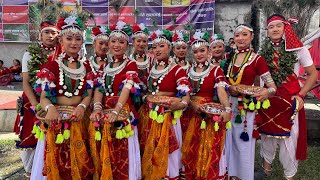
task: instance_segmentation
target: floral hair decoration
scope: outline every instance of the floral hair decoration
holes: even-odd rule
[[[209,46],[209,44],[210,38],[208,33],[206,30],[205,32],[197,31],[193,36],[189,42],[193,49],[194,48],[199,48],[201,46]]]
[[[224,44],[224,39],[223,35],[219,34],[214,34],[210,39],[210,46],[211,46],[216,43],[220,42]]]
[[[172,38],[174,34],[174,33],[168,30],[164,29],[160,30],[158,30],[154,31],[151,35],[152,42],[153,44],[157,43],[164,42],[171,46]]]
[[[189,35],[187,33],[183,32],[178,32],[176,31],[173,36],[172,39],[173,46],[185,44],[187,44],[187,43],[189,40]]]
[[[132,27],[128,24],[126,24],[126,23],[122,21],[118,21],[115,25],[112,25],[108,28],[111,30],[110,37],[109,35],[110,39],[113,35],[114,36],[118,38],[123,38],[127,40],[128,42],[129,40],[129,36],[133,35],[132,34]]]
[[[132,27],[133,33],[132,37],[134,38],[139,37],[143,37],[148,38],[148,37],[150,34],[149,29],[144,25],[146,24],[141,23],[139,24],[134,24]]]
[[[92,39],[95,39],[93,40],[98,39],[109,40],[109,35],[111,32],[109,28],[105,26],[96,26],[92,28]]]

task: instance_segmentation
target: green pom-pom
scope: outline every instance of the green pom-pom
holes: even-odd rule
[[[105,93],[105,89],[102,87],[101,87],[97,90],[100,92],[104,94]]]
[[[89,94],[87,88],[84,92],[84,96],[88,96]]]
[[[101,141],[101,132],[100,131],[96,131],[95,134],[95,140],[97,141]]]
[[[206,129],[206,124],[205,120],[202,120],[201,124],[200,129]]]
[[[57,101],[56,97],[52,97],[51,100],[52,103],[55,104],[57,103]]]
[[[131,128],[131,124],[127,124],[129,125],[125,126],[125,128],[124,128],[126,132],[130,132],[132,129]]]
[[[240,114],[238,114],[235,119],[235,123],[239,124],[242,123],[242,119]]]
[[[164,121],[164,115],[163,114],[159,114],[157,117],[156,121],[158,122],[156,123],[163,123]]]
[[[50,98],[52,96],[50,92],[51,91],[46,91],[46,93],[45,97]]]
[[[59,133],[56,138],[56,142],[54,143],[58,144],[62,144],[64,140],[64,138],[62,134],[60,133]]]
[[[253,101],[249,104],[249,110],[253,111],[255,109],[255,105]]]
[[[257,101],[256,105],[256,109],[260,109],[261,107],[261,102],[259,101]]]
[[[176,125],[177,124],[177,120],[175,119],[173,119],[172,122],[173,125]]]
[[[214,95],[213,99],[214,101],[218,101],[218,96],[216,95]]]
[[[219,130],[219,126],[218,122],[215,122],[214,126],[214,130],[217,131]]]
[[[40,133],[39,139],[43,141],[45,138],[45,134],[43,130],[41,130]]]
[[[232,125],[230,121],[229,120],[226,124],[226,129],[231,129],[232,127]]]
[[[248,103],[250,102],[250,100],[244,97],[243,98],[243,102]]]
[[[41,104],[39,102],[36,106],[36,111],[37,111],[41,108]]]
[[[70,138],[70,130],[66,129],[65,129],[63,133],[63,136],[65,140],[66,140]]]

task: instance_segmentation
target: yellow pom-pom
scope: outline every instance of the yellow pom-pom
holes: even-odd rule
[[[255,105],[253,101],[249,104],[249,110],[253,111],[255,109]]]
[[[179,119],[182,115],[183,111],[181,110],[176,110],[178,111],[174,111],[174,119]]]
[[[39,128],[36,128],[35,131],[35,138],[39,139],[40,137],[40,133],[41,133]]]
[[[156,120],[158,116],[158,115],[157,111],[155,111],[153,110],[151,119]]]
[[[124,128],[126,132],[130,132],[132,129],[131,128],[131,124],[127,124],[129,125],[125,126],[125,128]]]
[[[163,114],[159,114],[157,117],[156,121],[158,122],[156,123],[163,123],[164,121],[164,115]]]
[[[121,131],[122,131],[122,137],[125,138],[127,133],[126,132],[123,128]]]
[[[173,125],[176,125],[177,124],[177,120],[175,119],[173,119],[172,122]]]
[[[60,133],[59,133],[56,138],[56,142],[54,143],[58,144],[62,144],[64,140],[64,138],[62,134]]]
[[[250,100],[244,97],[243,98],[243,102],[245,103],[249,103],[250,101]]]
[[[130,137],[134,135],[134,131],[133,130],[128,133]]]
[[[267,98],[266,100],[264,100],[262,104],[262,108],[267,109],[270,107],[270,102]]]
[[[116,133],[116,139],[122,139],[123,138],[122,131],[121,130],[117,130]]]
[[[40,133],[39,139],[43,141],[45,138],[45,134],[43,130],[41,130]]]
[[[226,129],[231,129],[232,127],[232,125],[230,121],[229,120],[226,124]]]
[[[36,134],[38,127],[35,125],[34,125],[32,130],[32,134]]]
[[[206,124],[205,120],[202,120],[201,124],[200,129],[206,129]]]
[[[243,117],[247,114],[245,114],[245,110],[243,108],[240,112],[242,117]]]
[[[95,140],[97,141],[101,141],[101,132],[100,131],[96,131],[95,134]]]
[[[219,126],[218,122],[215,122],[214,126],[214,130],[217,131],[219,130]]]
[[[260,109],[261,107],[261,102],[259,101],[257,101],[256,105],[256,109]]]
[[[65,129],[63,133],[63,136],[65,140],[69,139],[70,137],[70,130],[69,129]]]
[[[149,113],[149,117],[152,119],[153,110],[150,110]]]
[[[247,109],[248,107],[247,103],[243,103],[244,107],[244,109]]]

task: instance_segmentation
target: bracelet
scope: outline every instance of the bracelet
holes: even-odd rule
[[[181,100],[180,103],[185,104],[183,105],[188,106],[188,104],[185,100]]]
[[[148,95],[143,95],[142,97],[142,101],[145,102],[147,102],[145,100],[147,96]]]
[[[276,92],[275,88],[271,87],[270,87],[267,89],[269,93],[271,93]]]
[[[45,111],[48,112],[49,108],[55,105],[52,104],[49,104],[45,106]]]
[[[124,86],[126,88],[130,90],[132,89],[133,85],[127,82]]]
[[[85,104],[81,103],[80,104],[79,103],[77,107],[79,107],[80,106],[84,108],[85,111],[87,107]]]
[[[120,102],[119,102],[115,105],[118,106],[121,110],[123,108],[123,104]]]
[[[94,106],[98,105],[102,105],[102,103],[98,101],[99,102],[94,102],[93,106],[94,104]]]
[[[229,113],[233,112],[232,111],[231,107],[225,107],[225,112]]]
[[[118,115],[118,112],[116,110],[112,110],[111,113],[115,113],[113,114]]]

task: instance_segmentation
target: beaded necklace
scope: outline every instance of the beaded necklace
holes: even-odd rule
[[[169,62],[162,61],[160,62],[156,61],[156,62],[153,66],[150,72],[150,74],[148,78],[148,89],[150,93],[151,91],[152,95],[154,95],[159,92],[159,85],[168,73],[169,73],[172,61],[172,60],[171,56],[168,61]],[[161,70],[157,70],[158,65],[165,66],[165,68]]]
[[[192,66],[188,74],[189,79],[193,90],[190,94],[190,95],[194,95],[200,91],[200,87],[203,83],[205,78],[210,74],[210,69],[211,71],[210,65],[205,65],[202,72],[196,72],[196,66]],[[195,81],[197,82],[195,86]]]
[[[73,96],[73,95],[77,96],[79,95],[79,91],[83,88],[84,83],[84,79],[86,72],[86,71],[82,62],[80,61],[76,61],[76,69],[72,69],[68,67],[68,62],[69,60],[64,59],[66,55],[67,54],[63,53],[58,57],[57,62],[59,66],[59,85],[63,88],[58,90],[59,94],[63,94],[65,96],[69,98]],[[75,86],[73,88],[72,85],[72,80],[70,79],[76,80]]]
[[[189,69],[190,65],[190,63],[185,59],[179,59],[178,57],[174,56],[173,59],[174,59],[176,64],[180,65],[180,63],[182,63],[185,65],[181,66],[184,70],[185,70]]]
[[[104,60],[102,61],[107,62],[107,58],[106,57],[102,59],[102,58],[96,55],[95,56],[91,56],[89,60],[89,64],[93,73],[95,74],[93,75],[97,75],[97,73],[100,68],[99,61],[100,61]]]
[[[102,85],[105,91],[105,95],[108,96],[114,96],[113,89],[113,84],[115,76],[121,72],[125,67],[127,63],[128,60],[126,56],[123,56],[123,60],[121,61],[113,61],[108,64],[104,69],[104,72],[102,81]],[[115,62],[120,62],[119,66],[113,68],[114,63],[117,63]]]
[[[240,84],[242,78],[243,72],[246,66],[247,66],[247,62],[250,62],[252,58],[252,51],[250,50],[246,53],[245,57],[238,70],[235,74],[234,72],[234,68],[236,59],[237,59],[238,53],[235,53],[232,58],[231,63],[229,66],[228,70],[227,77],[229,81],[232,85],[236,85]]]

